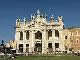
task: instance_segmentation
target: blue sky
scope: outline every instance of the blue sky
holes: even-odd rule
[[[29,18],[30,18],[30,15],[35,12],[38,10],[36,9],[40,9],[41,12],[49,16],[49,17],[53,14],[56,20],[57,18],[57,16],[64,16],[63,19],[64,19],[64,23],[66,27],[75,26],[80,26],[80,0],[0,0],[0,43],[2,39],[3,40],[6,42],[10,40],[14,40],[15,38],[15,31],[14,27],[16,22],[16,20],[19,16],[22,20],[24,17]]]

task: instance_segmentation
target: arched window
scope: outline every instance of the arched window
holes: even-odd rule
[[[20,40],[23,40],[23,32],[21,30],[20,35]]]
[[[26,34],[26,39],[29,40],[29,31],[27,31]]]
[[[59,37],[59,31],[57,30],[55,30],[55,37]]]
[[[35,32],[35,39],[42,39],[42,33],[39,31],[38,30],[36,34]]]

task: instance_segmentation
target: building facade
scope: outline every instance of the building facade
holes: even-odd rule
[[[23,22],[21,19],[17,19],[16,22],[16,27],[15,36],[16,46],[17,52],[38,52],[43,54],[44,53],[52,52],[59,51],[61,52],[65,50],[64,42],[63,37],[64,39],[63,35],[64,37],[63,32],[64,24],[62,20],[62,16],[58,16],[58,18],[56,21],[53,16],[53,14],[49,20],[48,21],[47,17],[40,13],[39,9],[36,14],[32,15],[31,16],[30,22],[29,23],[25,17],[23,20]]]
[[[69,29],[70,35],[70,37],[71,47],[73,51],[80,51],[80,28],[71,28],[73,29]]]
[[[75,52],[80,51],[80,28],[75,27],[73,28],[67,28],[63,30],[64,34],[63,32],[64,37],[64,41],[65,45],[64,43],[65,49],[65,50],[70,51],[74,51]]]

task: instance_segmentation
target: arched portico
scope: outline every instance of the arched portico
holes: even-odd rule
[[[35,43],[36,41],[34,51],[37,52],[41,53],[42,51],[42,33],[38,30],[35,34]]]

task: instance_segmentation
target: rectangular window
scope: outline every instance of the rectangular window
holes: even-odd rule
[[[19,52],[23,52],[23,44],[19,44]]]
[[[55,48],[59,48],[59,43],[55,43]]]
[[[23,40],[23,32],[21,30],[20,35],[20,40]]]
[[[29,40],[29,31],[27,31],[26,34],[26,39]]]
[[[51,36],[52,38],[52,31],[50,29],[48,32],[48,40]]]
[[[48,48],[52,48],[52,43],[48,43]]]
[[[48,43],[48,48],[49,52],[52,52],[53,51],[52,47],[52,43]]]
[[[59,37],[59,31],[57,30],[55,30],[55,37]]]
[[[26,52],[29,52],[29,44],[26,44]]]
[[[65,39],[67,39],[67,36],[65,36]]]

